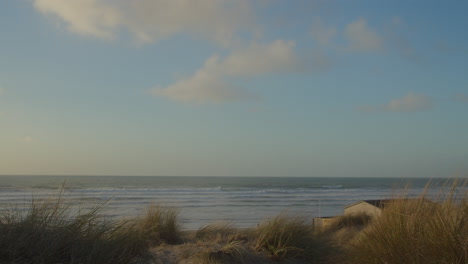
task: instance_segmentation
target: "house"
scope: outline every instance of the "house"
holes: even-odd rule
[[[384,200],[364,200],[348,205],[344,208],[344,215],[351,215],[360,213],[364,213],[370,216],[380,216],[381,213],[384,208],[391,203],[397,201],[394,199],[386,199]]]
[[[419,202],[419,199],[385,199],[381,200],[362,200],[348,205],[344,207],[344,216],[348,216],[363,213],[368,215],[372,217],[377,217],[381,215],[383,209],[384,209],[394,202],[403,201],[407,202],[410,201],[414,201]],[[326,217],[313,217],[313,227],[319,230],[322,230],[326,228],[336,219],[341,216],[330,216]],[[424,199],[425,202],[430,202],[432,201]]]
[[[344,215],[351,215],[360,213],[364,213],[372,217],[380,215],[383,208],[388,204],[396,200],[394,199],[390,199],[386,200],[365,200],[356,202],[352,204],[348,205],[344,208]],[[341,216],[329,216],[325,217],[313,217],[313,226],[318,230],[323,230],[327,228],[336,219]]]

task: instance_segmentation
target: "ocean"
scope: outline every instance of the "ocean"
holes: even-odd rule
[[[43,198],[57,195],[64,185],[64,196],[70,205],[86,209],[96,205],[105,203],[103,214],[109,217],[117,217],[134,216],[143,213],[145,208],[152,204],[158,204],[162,206],[175,206],[179,208],[183,229],[194,230],[205,225],[225,221],[230,222],[237,227],[253,227],[264,220],[282,213],[299,214],[310,217],[342,215],[344,206],[362,200],[391,198],[398,194],[407,186],[406,192],[410,197],[420,194],[430,179],[420,178],[339,178],[285,177],[162,177],[116,176],[0,176],[0,210],[15,208],[19,210],[28,206],[32,198]],[[448,179],[432,179],[431,183],[436,186],[445,183]]]

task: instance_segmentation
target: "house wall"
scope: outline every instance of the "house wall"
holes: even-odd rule
[[[349,215],[361,213],[365,213],[371,216],[380,216],[381,212],[381,209],[368,203],[364,202],[361,202],[354,205],[348,207],[344,209],[344,213],[345,215]]]

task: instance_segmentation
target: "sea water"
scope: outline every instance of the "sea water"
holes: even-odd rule
[[[162,177],[116,176],[0,176],[0,210],[6,210],[10,208],[26,208],[31,200],[51,196],[57,196],[62,189],[66,201],[72,205],[85,209],[97,205],[104,204],[102,213],[109,217],[118,217],[133,216],[143,213],[145,208],[153,204],[164,206],[174,206],[180,209],[183,229],[194,230],[204,225],[219,222],[230,222],[237,227],[253,227],[264,220],[282,213],[299,214],[311,218],[319,216],[332,216],[342,214],[344,206],[361,200],[390,198],[401,193],[403,188],[407,188],[405,192],[410,196],[415,196],[423,192],[429,179],[419,178],[323,178],[301,177]],[[432,183],[437,185],[447,181],[442,179],[433,179]]]

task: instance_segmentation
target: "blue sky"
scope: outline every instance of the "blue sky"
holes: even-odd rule
[[[240,0],[134,0],[15,0],[0,2],[0,174],[77,175],[153,175],[379,177],[466,177],[468,169],[468,45],[466,2],[419,0],[408,1]]]

